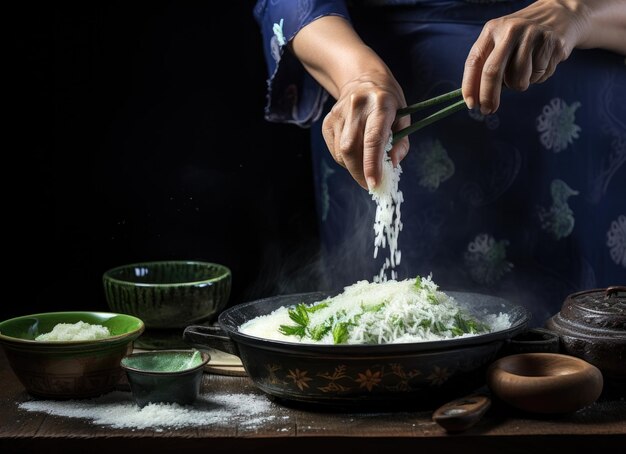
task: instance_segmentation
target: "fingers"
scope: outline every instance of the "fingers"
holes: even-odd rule
[[[504,82],[506,86],[519,91],[525,91],[529,86],[531,82],[531,77],[533,73],[533,56],[535,45],[537,39],[536,35],[531,32],[527,32],[522,38],[520,43],[510,59],[505,72]]]
[[[402,160],[406,157],[409,151],[409,140],[407,136],[406,136],[392,146],[393,147],[389,153],[393,166],[397,167]],[[395,132],[400,130],[410,125],[410,116],[406,116],[398,119],[393,123],[392,127],[392,131]]]
[[[511,57],[519,46],[520,36],[524,30],[514,24],[509,26],[501,27],[492,33],[495,41],[493,49],[485,61],[482,71],[480,82],[480,93],[479,97],[481,113],[485,115],[495,112],[499,106],[501,90],[504,80],[504,75]],[[493,30],[497,25],[491,25],[488,30]],[[499,22],[490,22],[498,24]]]
[[[535,51],[533,54],[532,63],[532,70],[530,79],[530,83],[537,83],[541,80],[545,80],[544,77],[547,73],[551,58],[553,49],[553,44],[550,40],[546,40],[542,35],[538,40]]]
[[[354,90],[338,100],[324,120],[322,126],[322,133],[327,146],[335,161],[346,168],[355,180],[366,190],[377,186],[381,178],[383,157],[392,129],[398,130],[410,125],[410,116],[396,120],[397,108],[407,106],[399,86],[396,91],[376,89],[367,84],[361,87],[356,86]],[[402,138],[389,152],[394,167],[408,154],[409,144],[408,138]]]
[[[463,96],[469,107],[474,108],[480,104],[482,114],[494,113],[499,105],[502,84],[517,90],[526,90],[530,84],[543,82],[552,76],[559,63],[567,58],[569,54],[579,41],[580,32],[571,10],[557,2],[537,1],[511,14],[487,22],[470,51],[465,63],[463,78]]]
[[[341,129],[339,126],[339,123],[335,113],[331,110],[324,119],[322,126],[322,134],[328,149],[331,154],[336,162],[342,166],[346,167],[340,154],[338,154],[338,149],[335,144],[335,138],[339,133]]]
[[[367,183],[365,177],[363,166],[363,131],[365,128],[365,120],[360,114],[359,110],[353,108],[348,111],[348,116],[341,129],[336,135],[338,139],[335,141],[337,149],[346,167],[353,177],[363,188],[367,189]]]
[[[496,111],[499,106],[499,103],[505,67],[503,60],[508,60],[510,49],[499,49],[495,52],[492,52],[485,62],[480,82],[479,98],[480,110],[483,115],[487,115]]]
[[[549,55],[549,60],[544,73],[538,78],[536,83],[540,83],[544,82],[553,75],[559,63],[567,58],[567,55],[562,42],[551,34],[548,34],[545,38],[545,44],[548,49]]]
[[[385,146],[389,138],[392,123],[395,116],[395,108],[389,116],[382,109],[377,109],[371,112],[365,107],[356,108],[352,107],[345,112],[342,109],[343,105],[336,105],[325,118],[322,127],[322,133],[329,151],[337,163],[346,168],[359,185],[366,189],[376,186],[382,173],[382,160]],[[408,139],[394,146],[397,161],[404,157],[408,150]]]
[[[494,45],[494,40],[484,28],[483,31],[471,49],[466,60],[464,70],[462,84],[462,93],[467,106],[471,109],[477,107],[479,100],[481,75],[486,59],[493,49]]]
[[[395,116],[395,111],[391,114],[382,110],[376,110],[367,117],[363,138],[363,156],[362,160],[363,170],[367,188],[373,188],[377,186],[380,180],[382,173],[382,162],[391,129]]]

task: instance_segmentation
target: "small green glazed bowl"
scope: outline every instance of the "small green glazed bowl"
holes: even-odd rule
[[[196,400],[200,389],[204,367],[211,357],[205,352],[186,350],[162,350],[158,351],[135,353],[127,356],[121,360],[121,367],[125,370],[134,400],[140,408],[150,403],[176,403],[182,405],[190,405]]]
[[[231,288],[231,270],[225,266],[215,263],[195,261],[157,261],[124,265],[106,271],[103,276],[103,282],[107,303],[112,311],[134,315],[142,319],[148,328],[170,329],[175,328],[184,328],[191,324],[205,321],[218,314],[227,305]]]
[[[144,323],[139,318],[124,314],[100,312],[51,312],[21,316],[0,322],[0,341],[13,371],[29,393],[34,397],[56,399],[69,399],[93,397],[112,391],[123,374],[120,364],[121,359],[133,350],[133,341],[139,337],[144,330]],[[104,339],[81,341],[35,341],[38,335],[50,332],[57,323],[76,323],[80,321],[107,327],[112,335]]]

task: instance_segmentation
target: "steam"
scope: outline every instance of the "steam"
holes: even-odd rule
[[[278,238],[265,242],[260,261],[264,266],[244,297],[250,300],[268,296],[316,291],[323,291],[333,294],[339,293],[343,288],[360,280],[371,280],[385,261],[380,253],[378,259],[373,259],[374,237],[373,225],[376,207],[369,194],[351,181],[350,184],[336,186],[339,192],[334,200],[341,201],[341,206],[333,205],[331,214],[320,226],[320,237],[332,238],[328,244],[320,244],[319,238],[304,238],[296,245],[285,246]],[[397,268],[399,272],[399,279],[405,278],[402,268]]]

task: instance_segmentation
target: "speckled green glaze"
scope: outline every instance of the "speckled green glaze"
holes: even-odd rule
[[[205,321],[218,314],[227,304],[231,288],[231,271],[226,267],[216,263],[193,261],[159,261],[125,265],[108,270],[103,274],[103,283],[107,302],[111,310],[136,316],[142,319],[148,328],[183,328],[190,324]]]
[[[160,350],[162,351],[136,353],[123,358],[120,365],[126,373],[133,397],[138,406],[142,407],[150,403],[176,403],[182,405],[192,404],[197,398],[201,383],[204,366],[211,357],[205,352],[182,350]]]
[[[52,312],[22,316],[0,322],[0,341],[13,371],[29,393],[35,397],[55,399],[65,399],[94,397],[113,390],[122,375],[120,360],[133,349],[133,341],[142,334],[145,324],[138,318],[124,314],[100,312]],[[57,323],[75,323],[79,321],[106,326],[112,335],[104,339],[81,341],[35,341],[37,335],[50,332]]]
[[[126,367],[147,372],[179,372],[197,367],[202,363],[202,354],[198,351],[162,351],[160,352],[148,352],[140,354],[128,356],[122,360],[122,364]]]

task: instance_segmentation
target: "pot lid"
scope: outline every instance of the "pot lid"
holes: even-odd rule
[[[561,309],[560,316],[565,319],[575,323],[586,325],[590,328],[607,329],[621,331],[626,331],[626,286],[612,286],[605,289],[596,289],[584,291],[572,294],[567,297]]]

